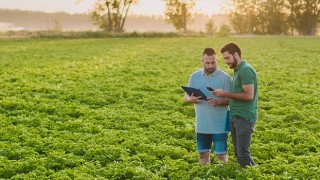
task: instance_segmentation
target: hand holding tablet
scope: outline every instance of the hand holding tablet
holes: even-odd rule
[[[197,97],[201,96],[199,97],[201,97],[200,100],[203,100],[208,101],[208,99],[206,95],[199,89],[186,86],[181,86],[187,94],[188,94],[191,98],[192,94]]]

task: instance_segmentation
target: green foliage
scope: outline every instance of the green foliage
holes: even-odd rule
[[[230,21],[232,25],[234,30],[238,33],[243,34],[247,34],[256,32],[258,29],[258,25],[259,21],[258,16],[259,11],[258,2],[255,0],[232,0],[232,6],[236,9],[230,13]]]
[[[216,27],[214,22],[213,19],[210,19],[206,24],[206,28],[205,26],[206,32],[207,34],[212,35],[216,33]]]
[[[286,13],[284,10],[286,6],[286,1],[284,0],[276,0],[278,1],[273,0],[269,0],[260,4],[259,13],[259,26],[260,32],[270,34],[286,34],[288,30],[287,20]]]
[[[166,8],[165,13],[167,22],[171,23],[176,29],[176,30],[185,32],[186,34],[187,30],[187,24],[190,20],[191,16],[191,12],[196,3],[195,0],[163,0],[166,4]]]
[[[219,33],[218,31],[218,36],[221,37],[229,37],[230,35],[231,30],[229,26],[230,25],[223,24],[220,28]]]
[[[302,35],[316,35],[317,31],[317,25],[319,21],[320,9],[320,2],[317,0],[266,0],[262,1],[252,0],[232,0],[232,5],[234,9],[231,13],[231,23],[233,27],[237,33],[248,34],[253,34],[251,33],[260,34],[286,34],[290,33],[293,34],[297,32]]]
[[[290,14],[289,19],[292,26],[294,28],[301,34],[306,35],[315,35],[317,31],[317,26],[320,19],[320,2],[317,0],[308,0],[298,1],[288,0],[289,2]]]
[[[137,0],[97,0],[93,9],[90,13],[91,18],[94,23],[100,27],[100,29],[104,30],[106,32],[123,32],[124,30],[124,25],[126,20],[127,14],[130,8],[131,4],[137,3],[139,1]]]
[[[0,179],[317,179],[319,175],[320,157],[319,128],[319,88],[320,84],[318,76],[319,58],[318,52],[319,38],[276,37],[232,38],[195,37],[153,38],[68,39],[1,39],[0,74]],[[181,86],[186,84],[191,73],[201,67],[200,59],[203,48],[209,46],[218,49],[230,41],[238,43],[242,49],[244,58],[256,68],[259,78],[259,117],[253,137],[251,151],[258,166],[241,170],[233,154],[233,147],[229,138],[229,164],[219,164],[215,158],[210,166],[202,167],[198,161],[198,155],[195,151],[194,114],[193,106],[184,102]],[[232,74],[218,55],[220,69]]]

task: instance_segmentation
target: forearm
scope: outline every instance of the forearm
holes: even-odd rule
[[[217,105],[222,106],[228,106],[229,105],[229,101],[230,99],[229,98],[225,98],[221,100],[215,100],[217,101]]]
[[[230,92],[225,91],[224,96],[225,97],[231,99],[242,101],[251,101],[253,98],[251,94],[249,93],[242,92],[238,93]]]

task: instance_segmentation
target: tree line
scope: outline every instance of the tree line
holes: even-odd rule
[[[318,24],[320,20],[320,0],[231,0],[231,5],[233,10],[230,11],[230,24],[234,31],[239,34],[292,34],[297,33],[301,35],[316,35]],[[97,0],[94,8],[91,13],[91,20],[102,29],[108,32],[122,32],[126,20],[127,14],[132,4],[137,4],[140,0]],[[167,22],[173,25],[177,31],[188,32],[188,25],[192,20],[192,13],[196,4],[196,0],[164,0],[166,7],[164,14]],[[214,22],[210,19],[207,24],[207,31],[212,31],[214,28]],[[227,25],[221,26],[228,29]]]
[[[93,24],[89,14],[70,14],[62,12],[50,13],[30,11],[14,10],[4,9],[0,9],[0,31],[51,31],[60,32],[65,31],[95,31],[99,30],[99,27]],[[130,32],[171,32],[175,31],[175,27],[172,24],[166,23],[164,17],[159,15],[155,16],[140,15],[134,14],[129,14],[126,19],[123,31]],[[228,15],[214,15],[210,16],[200,13],[196,13],[192,14],[193,20],[188,26],[188,31],[205,33],[206,29],[206,24],[210,19],[215,21],[215,25],[215,30],[220,29],[219,27],[224,23],[229,22]]]
[[[320,14],[320,0],[232,0],[232,6],[235,7],[235,10],[231,12],[230,16],[231,24],[234,29],[237,33],[244,34],[294,34],[295,32],[301,35],[315,35],[317,30],[318,24],[320,20],[319,16]]]
[[[95,4],[93,9],[90,14],[93,22],[106,32],[123,32],[124,23],[125,23],[128,12],[132,4],[138,4],[140,0],[97,0]],[[178,31],[182,31],[187,32],[187,25],[190,21],[191,16],[191,12],[196,2],[195,0],[163,0],[166,4],[166,8],[165,12],[166,20],[167,22],[172,24]]]

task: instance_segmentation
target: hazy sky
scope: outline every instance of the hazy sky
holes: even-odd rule
[[[93,5],[96,0],[83,0],[78,3],[76,2],[80,0],[0,0],[0,9],[15,9],[35,11],[54,12],[61,12],[61,11],[73,14],[76,13],[87,13],[91,9]],[[137,14],[148,15],[162,15],[165,7],[165,3],[161,0],[140,0],[140,2],[138,5],[134,5],[130,8],[130,12]],[[221,5],[225,4],[229,0],[197,0],[197,5],[196,10],[210,15],[214,13],[218,13],[221,12]]]

